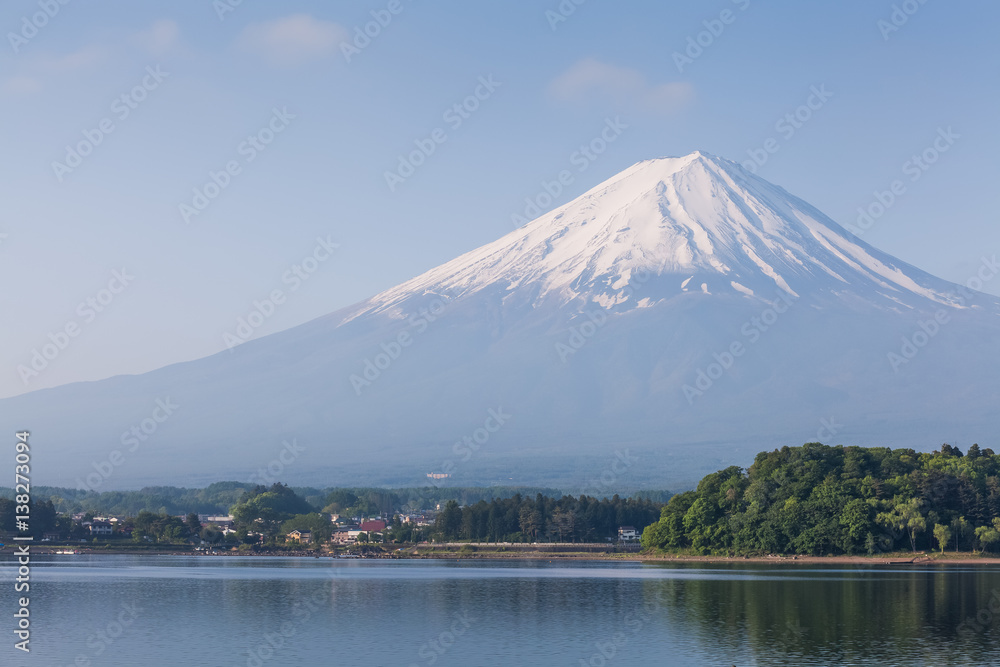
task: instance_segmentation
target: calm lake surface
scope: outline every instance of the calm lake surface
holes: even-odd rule
[[[33,557],[31,593],[32,637],[30,657],[13,649],[14,567],[8,555],[0,565],[5,640],[0,655],[2,665],[186,666],[451,665],[667,665],[682,666],[735,665],[1000,665],[1000,621],[990,609],[1000,612],[1000,567],[835,567],[747,565],[651,565],[601,562],[457,561],[350,561],[325,559],[80,555]]]

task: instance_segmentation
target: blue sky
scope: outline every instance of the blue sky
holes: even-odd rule
[[[277,332],[360,300],[505,234],[531,199],[547,205],[543,184],[569,168],[574,178],[543,210],[563,203],[638,160],[702,150],[740,161],[767,155],[757,172],[849,226],[897,180],[900,194],[864,231],[865,240],[925,270],[961,283],[1000,248],[995,199],[999,54],[995,34],[1000,7],[991,2],[763,2],[747,0],[684,3],[583,1],[495,2],[190,2],[74,2],[10,0],[0,8],[0,96],[3,214],[0,218],[0,313],[0,397],[74,381],[140,372],[227,349],[224,336],[277,288],[284,297],[252,335]],[[48,343],[60,347],[37,376],[18,373]],[[399,161],[422,145],[412,176]],[[936,161],[915,168],[911,157],[927,150]],[[385,172],[407,175],[389,186]],[[367,25],[374,38],[357,38]]]

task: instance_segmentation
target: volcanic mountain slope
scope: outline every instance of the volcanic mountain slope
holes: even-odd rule
[[[150,415],[159,397],[179,405],[102,485],[246,478],[279,456],[283,440],[297,442],[297,460],[282,464],[281,479],[318,483],[420,483],[428,472],[450,472],[449,485],[496,482],[561,484],[567,490],[679,485],[730,462],[745,463],[755,449],[814,440],[921,447],[986,439],[994,434],[1000,354],[1000,300],[931,276],[860,241],[810,205],[724,159],[698,153],[640,162],[572,201],[495,241],[349,308],[214,356],[138,375],[70,385],[0,401],[4,425],[35,424],[33,436],[48,443],[39,457],[51,470],[51,482],[77,485],[122,444],[121,434]]]
[[[705,292],[773,295],[777,288],[796,298],[799,294],[788,282],[793,281],[802,293],[842,296],[850,293],[883,308],[887,299],[909,307],[929,300],[952,305],[951,286],[858,241],[814,208],[730,162],[698,152],[685,157],[650,160],[636,164],[572,202],[541,217],[496,242],[477,249],[361,304],[357,314],[379,312],[421,292],[450,290],[467,297],[499,283],[536,306],[548,301],[559,306],[581,299],[607,308],[628,303],[619,290],[635,274],[645,272],[681,278],[672,289],[660,289],[655,297],[661,299],[695,288]]]

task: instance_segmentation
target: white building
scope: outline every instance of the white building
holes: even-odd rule
[[[640,537],[636,529],[631,526],[621,526],[618,530],[618,537],[619,541],[633,541],[639,539]]]

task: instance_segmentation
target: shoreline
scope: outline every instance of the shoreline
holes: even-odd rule
[[[319,552],[305,550],[242,552],[220,550],[212,552],[197,551],[190,549],[157,549],[141,550],[64,546],[33,547],[32,555],[54,556],[107,555],[238,557],[281,557],[344,560],[527,560],[535,561],[576,560],[649,563],[720,564],[847,565],[1000,565],[1000,556],[992,557],[966,552],[956,554],[900,553],[873,555],[847,555],[825,556],[799,555],[737,556],[666,554],[646,554],[635,552],[598,552],[576,551],[570,547],[563,550],[546,551],[535,549],[489,549],[474,544],[475,551],[429,546],[413,546],[366,554],[339,554],[327,551]],[[0,556],[14,553],[10,544],[0,549]]]
[[[815,556],[803,555],[793,556],[733,557],[711,556],[660,556],[650,555],[639,558],[644,562],[696,562],[719,563],[763,563],[802,564],[858,564],[881,565],[920,565],[935,564],[954,565],[973,564],[977,565],[988,564],[1000,564],[1000,557],[988,557],[963,553],[958,555],[936,554],[857,556],[846,555],[830,556]]]

